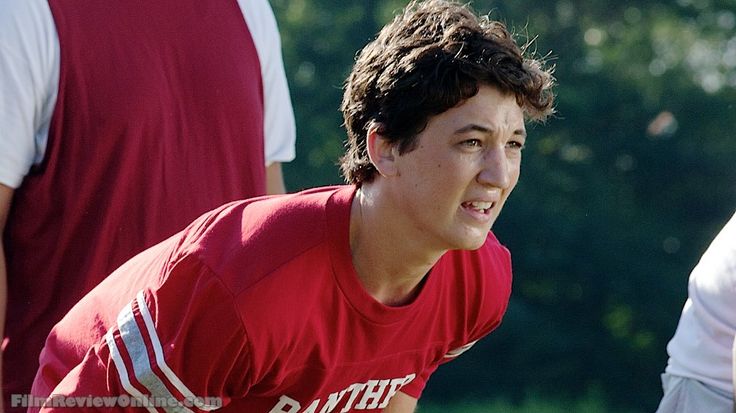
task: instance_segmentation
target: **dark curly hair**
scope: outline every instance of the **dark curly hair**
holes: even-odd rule
[[[368,158],[366,147],[366,136],[369,126],[375,122],[381,124],[381,133],[397,146],[402,155],[416,148],[416,135],[425,128],[429,118],[454,107],[477,94],[480,85],[491,85],[505,92],[514,94],[527,119],[542,121],[553,112],[554,96],[551,89],[554,83],[551,69],[544,69],[544,62],[523,56],[528,47],[519,47],[503,23],[474,15],[469,6],[446,0],[431,0],[423,2],[412,2],[390,23],[381,30],[378,36],[359,53],[352,71],[347,80],[341,107],[348,136],[346,153],[340,160],[342,172],[348,182],[358,185],[372,180],[377,171]]]

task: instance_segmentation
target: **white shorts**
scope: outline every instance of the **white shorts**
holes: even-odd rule
[[[736,409],[734,405],[733,395],[724,391],[705,384],[697,380],[668,374],[668,372],[661,375],[664,394],[656,413],[736,413]]]

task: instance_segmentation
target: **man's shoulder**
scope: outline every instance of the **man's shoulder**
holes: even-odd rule
[[[451,263],[464,269],[463,273],[467,275],[474,276],[482,275],[488,272],[492,272],[504,277],[511,277],[511,256],[509,250],[490,232],[484,244],[479,248],[475,250],[454,250],[450,251],[442,257],[442,261],[446,263]],[[468,272],[468,268],[478,270]]]
[[[190,225],[183,233],[186,254],[194,255],[227,284],[232,284],[234,294],[309,250],[325,242],[328,235],[328,214],[343,211],[350,206],[345,198],[352,193],[349,187],[323,187],[286,195],[268,196],[232,202],[206,214]],[[327,207],[339,197],[337,208]]]
[[[458,345],[447,354],[446,360],[452,359],[468,348],[470,344],[489,333],[500,324],[508,305],[512,284],[511,258],[509,252],[491,232],[485,243],[477,250],[453,250],[444,255],[438,263],[439,273],[446,299],[445,306],[458,314],[453,318],[455,325],[453,331],[459,330],[460,341],[454,344]]]
[[[463,297],[464,305],[471,306],[490,306],[491,313],[498,318],[504,312],[511,292],[512,278],[511,256],[509,250],[499,242],[491,232],[485,243],[479,248],[475,250],[453,250],[444,255],[439,263],[442,267],[443,272],[450,272],[452,276],[444,278],[451,288],[459,290],[458,295]]]

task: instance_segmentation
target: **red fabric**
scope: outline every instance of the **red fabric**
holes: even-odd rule
[[[28,176],[14,196],[4,238],[8,262],[9,292],[3,377],[5,395],[28,393],[37,365],[37,357],[49,330],[82,296],[128,258],[178,231],[199,215],[228,201],[264,194],[265,190],[262,83],[256,50],[236,1],[93,1],[50,0],[61,48],[60,85],[57,104],[52,120],[46,160]]]
[[[430,374],[442,363],[452,359],[453,351],[486,335],[500,323],[511,291],[510,254],[491,234],[479,251],[447,252],[431,271],[417,299],[403,307],[387,307],[366,294],[352,266],[349,244],[349,218],[353,187],[315,189],[301,194],[232,203],[203,216],[180,234],[128,262],[80,302],[52,332],[42,355],[42,366],[34,386],[34,394],[113,395],[126,394],[110,348],[102,336],[109,327],[118,347],[129,328],[142,331],[140,343],[149,359],[141,364],[148,373],[137,371],[129,354],[136,354],[136,346],[126,342],[121,353],[126,376],[146,378],[153,374],[174,398],[184,394],[156,360],[153,335],[159,339],[166,364],[195,397],[220,397],[225,405],[221,412],[267,412],[380,411],[397,390],[418,398]],[[128,313],[135,322],[115,323],[122,308],[133,299]],[[156,332],[144,329],[146,312],[150,312]],[[138,290],[143,291],[140,300],[134,298]]]

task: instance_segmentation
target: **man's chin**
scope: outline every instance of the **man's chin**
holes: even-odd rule
[[[485,236],[469,237],[459,242],[455,249],[458,250],[466,250],[470,251],[479,249],[483,246],[485,242],[487,237],[487,232]]]

